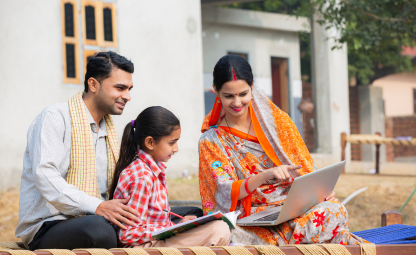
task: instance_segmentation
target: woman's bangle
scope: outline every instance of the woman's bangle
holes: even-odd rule
[[[256,189],[252,192],[249,191],[248,186],[248,180],[252,177],[250,177],[246,179],[245,182],[245,190],[248,194],[249,195],[253,194],[256,190]]]

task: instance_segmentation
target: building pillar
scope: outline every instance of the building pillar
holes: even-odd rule
[[[347,46],[344,44],[341,49],[331,49],[336,45],[333,38],[339,35],[339,31],[333,28],[326,30],[325,26],[320,25],[315,21],[319,18],[316,13],[311,22],[311,55],[313,92],[315,108],[315,153],[326,154],[326,162],[338,162],[341,158],[341,151],[340,136],[342,132],[350,133],[349,110],[348,71]],[[350,150],[348,145],[346,152],[346,160],[350,161]]]
[[[384,106],[384,102],[382,96],[382,87],[364,86],[360,86],[359,89],[360,118],[360,134],[371,134],[380,133],[382,137],[385,137],[385,123]],[[362,144],[362,161],[375,161],[375,145],[371,144]],[[386,149],[384,144],[380,148],[380,162],[386,162]]]

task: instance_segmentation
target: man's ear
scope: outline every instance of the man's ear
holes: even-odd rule
[[[154,148],[155,141],[154,140],[151,136],[147,136],[149,137],[146,137],[144,143],[145,147],[149,150],[153,150]]]
[[[91,77],[88,80],[88,91],[92,91],[90,92],[95,93],[98,91],[100,84],[95,78]]]

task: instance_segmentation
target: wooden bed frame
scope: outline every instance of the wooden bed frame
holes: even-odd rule
[[[408,255],[412,255],[416,254],[416,244],[381,244],[376,246],[376,255],[388,255],[395,254]],[[386,226],[394,224],[403,224],[402,215],[395,211],[389,211],[382,214],[381,219],[381,225]],[[303,255],[296,247],[283,246],[278,247],[287,255]],[[348,251],[353,255],[357,255],[361,254],[360,247],[357,245],[345,245]],[[220,248],[210,248],[218,255],[229,255],[224,249]],[[180,248],[179,251],[184,255],[195,255],[191,250],[184,248]],[[145,249],[149,255],[161,255],[160,251],[149,249]],[[246,247],[248,251],[255,255],[261,255],[255,248],[251,247]],[[124,251],[118,250],[110,252],[114,255],[127,255]],[[87,251],[72,251],[77,255],[90,255]],[[51,253],[43,251],[35,251],[34,253],[38,255],[51,255]],[[0,252],[0,255],[9,255],[9,253],[5,252]]]

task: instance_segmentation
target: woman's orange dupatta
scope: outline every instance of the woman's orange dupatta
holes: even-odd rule
[[[233,182],[232,186],[231,195],[231,203],[230,212],[232,212],[236,210],[237,205],[241,186],[245,180],[239,180],[234,182]],[[241,218],[249,216],[251,213],[251,200],[252,196],[251,194],[249,195],[243,199],[242,204],[244,208],[245,212],[244,216]]]
[[[269,105],[270,109],[268,114],[272,114],[274,121],[271,127],[280,130],[285,130],[286,132],[280,133],[278,138],[271,137],[267,137],[265,132],[260,124],[259,117],[261,118],[261,116],[256,116],[256,111],[252,104],[256,104],[256,101],[254,101],[249,105],[249,109],[253,127],[259,143],[269,158],[278,166],[283,165],[273,148],[277,145],[272,146],[271,142],[275,143],[278,142],[282,151],[291,162],[291,164],[304,166],[298,171],[300,176],[314,170],[313,160],[310,155],[303,141],[294,124],[291,120],[289,116],[278,108],[257,88],[253,87],[253,92],[254,100],[261,100],[264,105]],[[220,119],[222,110],[222,104],[220,99],[217,95],[212,111],[205,117],[201,130],[202,134],[217,124]],[[238,180],[233,183],[231,193],[231,206],[230,211],[234,211],[237,206],[240,188],[244,180]],[[241,201],[246,213],[244,216],[250,215],[251,203],[251,194]],[[222,129],[227,132],[229,130]],[[268,133],[272,133],[269,129]]]
[[[281,165],[281,163],[268,140],[264,134],[262,130],[258,120],[254,112],[251,103],[249,109],[251,118],[253,125],[258,141],[266,153],[273,162],[277,165]],[[212,110],[209,115],[208,127],[205,127],[205,130],[212,126],[216,126],[219,120],[222,108],[222,104],[220,98],[217,96]],[[237,206],[241,186],[245,180],[239,180],[232,183],[231,198],[231,203],[230,212],[235,211]],[[242,206],[244,207],[245,213],[243,217],[248,217],[251,213],[251,201],[252,195],[249,195],[242,200]],[[204,124],[202,129],[204,131]]]
[[[260,144],[265,152],[269,157],[277,166],[282,165],[269,141],[266,137],[254,112],[254,111],[252,106],[250,102],[249,109],[251,118],[254,129],[258,140]],[[201,131],[203,132],[208,129],[212,126],[216,126],[221,116],[220,116],[222,108],[222,104],[220,99],[217,95],[215,101],[212,111],[209,114],[209,120],[206,127],[204,124]]]

